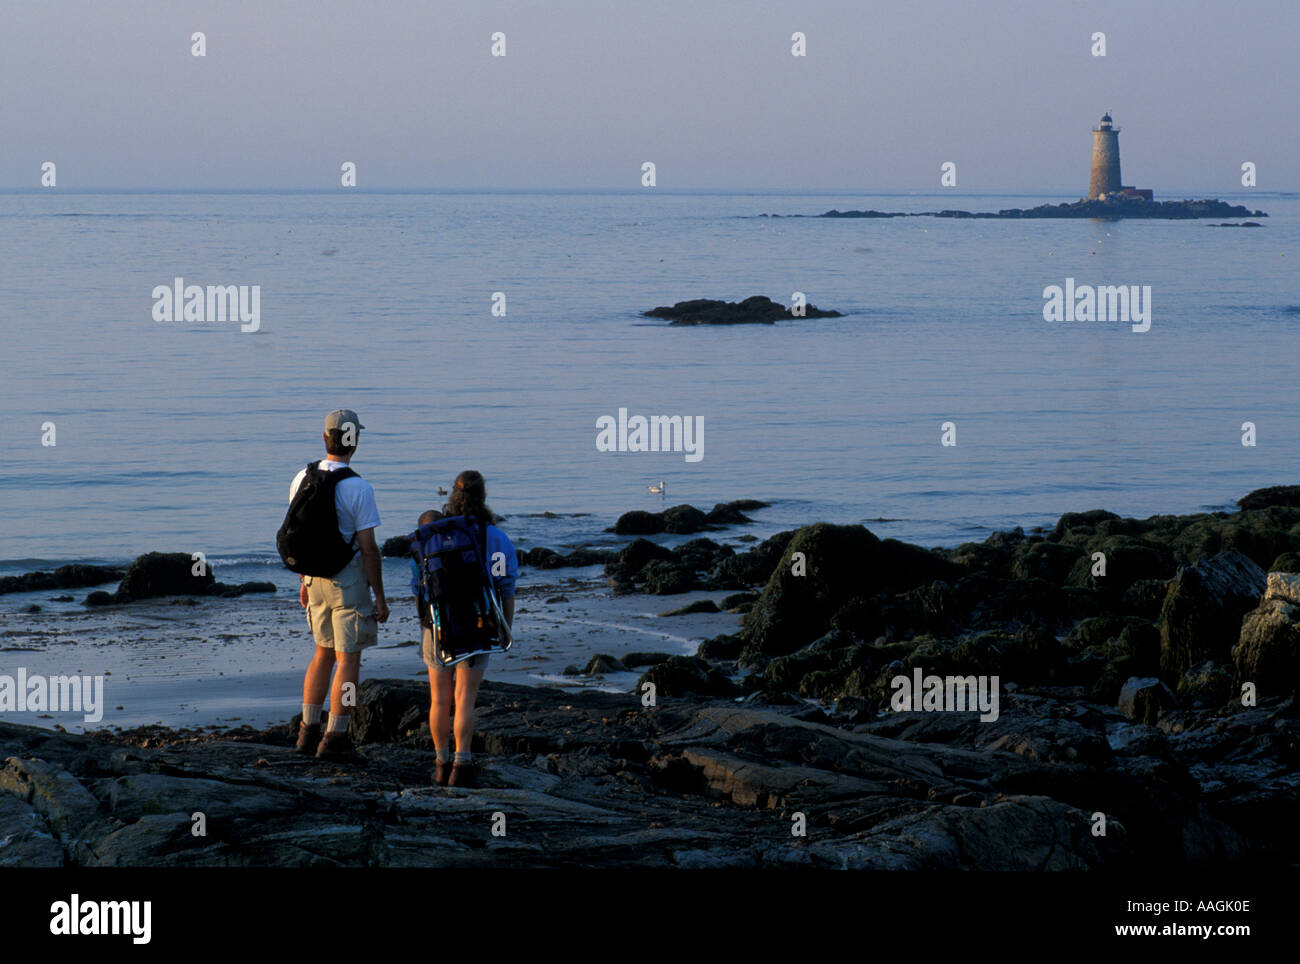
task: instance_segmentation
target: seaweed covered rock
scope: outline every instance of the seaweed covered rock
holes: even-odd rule
[[[1268,572],[1296,573],[1300,573],[1300,552],[1288,551],[1277,556],[1268,568]]]
[[[752,522],[745,512],[767,507],[769,503],[756,500],[736,500],[726,503],[717,503],[707,514],[707,522],[712,526],[725,526],[746,524]]]
[[[1140,678],[1135,676],[1126,681],[1120,693],[1118,704],[1120,710],[1129,720],[1155,726],[1162,711],[1177,707],[1177,700],[1173,692],[1160,679],[1153,677]]]
[[[700,643],[697,652],[698,657],[710,660],[735,660],[740,654],[743,648],[743,641],[738,634],[723,634],[705,640]]]
[[[685,656],[674,656],[651,667],[638,679],[636,691],[642,693],[645,683],[654,684],[657,699],[679,697],[691,694],[703,696],[732,696],[735,692],[735,686],[727,676],[699,657]]]
[[[653,560],[640,569],[639,576],[644,582],[644,592],[654,595],[667,595],[683,593],[699,587],[698,579],[691,570],[674,561]]]
[[[125,575],[125,569],[82,564],[68,564],[51,571],[40,571],[24,573],[20,575],[0,577],[0,594],[43,590],[85,588],[119,580]]]
[[[1211,708],[1224,705],[1232,696],[1234,691],[1232,673],[1226,668],[1212,661],[1207,661],[1186,671],[1178,682],[1176,693],[1182,705],[1197,709]]]
[[[1110,511],[1097,509],[1080,512],[1069,512],[1062,515],[1048,538],[1058,542],[1076,530],[1083,530],[1089,535],[1095,534],[1097,525],[1102,522],[1121,519],[1118,515]]]
[[[709,574],[710,586],[717,589],[746,589],[766,583],[781,559],[795,532],[791,530],[773,535],[746,552],[736,553],[720,560]]]
[[[1260,696],[1286,695],[1296,692],[1300,674],[1300,575],[1276,572],[1268,575],[1265,595],[1259,606],[1248,613],[1242,621],[1239,640],[1231,652],[1238,681],[1254,683]]]
[[[1072,568],[1067,579],[1069,585],[1101,588],[1122,595],[1135,583],[1153,580],[1167,580],[1175,574],[1176,567],[1172,551],[1168,547],[1127,535],[1113,535],[1088,540]]]
[[[617,534],[626,535],[643,535],[656,534],[664,531],[664,521],[661,513],[653,513],[642,510],[633,510],[620,515],[612,530]]]
[[[674,555],[677,563],[692,570],[704,572],[710,570],[718,560],[734,554],[732,547],[721,545],[707,538],[696,538],[683,543],[676,548]]]
[[[1282,485],[1263,488],[1255,490],[1238,500],[1237,505],[1243,510],[1247,510],[1280,506],[1296,508],[1300,508],[1300,486],[1294,485]]]
[[[1269,507],[1261,509],[1242,512],[1234,516],[1215,516],[1196,519],[1183,527],[1173,536],[1170,545],[1179,560],[1189,564],[1220,553],[1234,550],[1248,557],[1259,567],[1269,566],[1273,560],[1283,553],[1300,550],[1300,536],[1289,531],[1300,519],[1298,510],[1282,507]]]
[[[708,524],[706,514],[694,506],[687,504],[683,504],[668,508],[662,513],[663,531],[672,534],[693,534],[704,530]]]
[[[1081,551],[1078,547],[1043,540],[1026,544],[1013,558],[1010,573],[1016,579],[1036,578],[1043,579],[1058,585],[1062,584],[1080,559]]]
[[[172,595],[205,595],[215,582],[215,577],[210,567],[195,560],[189,554],[151,552],[137,558],[129,567],[115,595],[119,602]]]
[[[532,567],[545,570],[555,569],[564,567],[568,564],[565,558],[555,550],[545,547],[534,547],[521,556],[520,562]]]
[[[1239,551],[1231,550],[1180,569],[1169,585],[1160,615],[1161,667],[1168,678],[1176,680],[1192,667],[1208,660],[1227,662],[1241,634],[1243,616],[1256,607],[1267,583],[1266,574],[1254,562]]]

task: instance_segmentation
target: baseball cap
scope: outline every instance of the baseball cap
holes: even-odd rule
[[[359,417],[355,411],[347,409],[337,409],[328,414],[325,419],[325,430],[342,429],[344,425],[350,423],[354,425],[360,431],[366,427],[360,423]]]

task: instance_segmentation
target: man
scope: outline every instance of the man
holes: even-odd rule
[[[362,650],[377,643],[377,623],[386,622],[389,612],[382,581],[381,558],[374,531],[380,523],[372,486],[349,468],[363,426],[354,410],[338,409],[326,416],[323,437],[327,456],[315,466],[322,474],[346,471],[340,479],[325,479],[332,484],[339,536],[357,553],[332,577],[301,575],[300,603],[306,610],[316,645],[315,654],[304,676],[302,718],[296,747],[297,752],[328,760],[353,760],[357,757],[347,732],[351,707],[355,702]],[[299,472],[290,486],[291,503],[311,467]],[[322,706],[328,690],[330,703],[329,723],[322,734]]]

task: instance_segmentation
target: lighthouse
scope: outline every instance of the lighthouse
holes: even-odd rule
[[[1111,115],[1107,112],[1103,114],[1097,127],[1093,128],[1093,145],[1088,200],[1096,200],[1103,195],[1111,195],[1119,192],[1122,187],[1118,139],[1120,128],[1114,126]]]

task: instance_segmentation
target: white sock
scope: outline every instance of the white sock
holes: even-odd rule
[[[320,724],[322,713],[322,704],[314,704],[302,703],[302,713],[303,721],[307,726]]]
[[[471,751],[461,751],[457,750],[454,755],[454,763],[470,763],[472,760],[472,755]]]
[[[440,749],[435,748],[436,756],[436,762],[441,763],[449,762],[449,752],[446,748]]]
[[[331,712],[326,732],[328,733],[347,732],[350,716],[348,715],[336,715]]]

